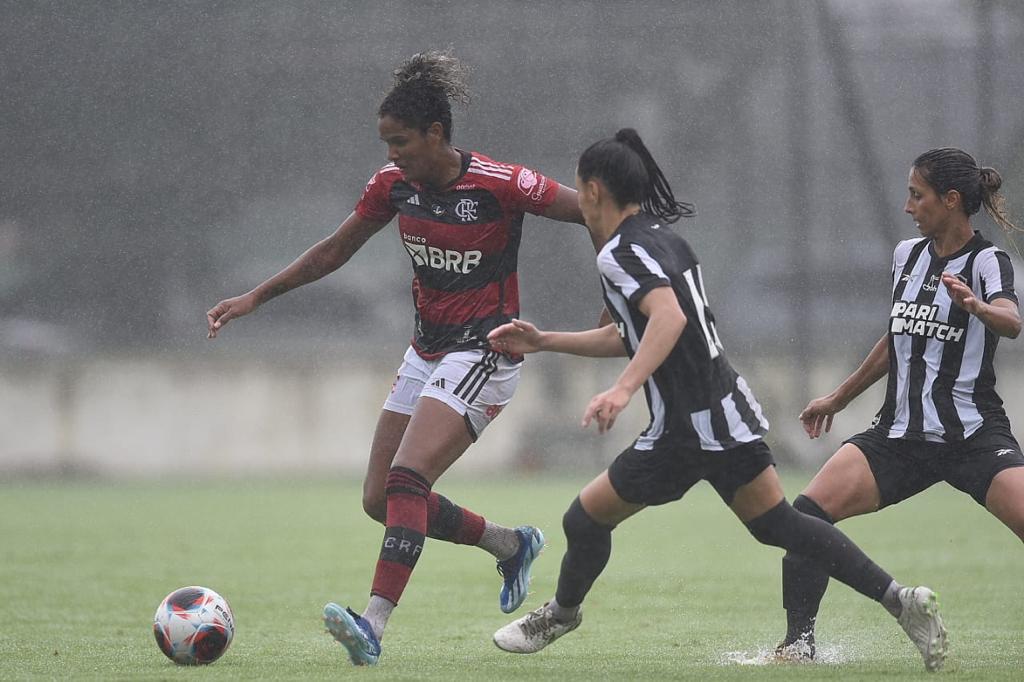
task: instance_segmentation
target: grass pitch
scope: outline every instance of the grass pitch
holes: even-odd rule
[[[584,625],[545,651],[531,656],[505,654],[492,646],[490,634],[510,619],[497,608],[499,581],[492,559],[478,549],[430,542],[385,636],[382,663],[374,669],[353,669],[319,622],[322,603],[332,600],[361,609],[365,604],[382,530],[362,515],[358,482],[205,482],[136,483],[15,481],[0,484],[0,679],[374,679],[441,680],[750,679],[861,679],[926,677],[918,653],[882,608],[833,581],[823,605],[818,632],[821,663],[803,666],[758,664],[758,654],[771,649],[785,629],[780,593],[780,550],[758,546],[707,485],[699,484],[682,502],[645,511],[615,531],[612,560],[584,606]],[[1010,532],[964,495],[941,485],[906,503],[870,517],[843,522],[842,528],[901,582],[926,584],[938,590],[951,641],[945,673],[959,678],[1020,680],[1024,666],[1024,612],[1021,595],[1024,548]],[[588,475],[577,480],[496,482],[442,481],[437,490],[503,524],[534,523],[545,530],[549,547],[535,566],[532,594],[518,616],[552,596],[564,542],[559,522],[562,513]],[[157,604],[171,590],[191,583],[212,587],[230,600],[238,627],[233,645],[221,660],[206,668],[178,668],[158,652],[150,623]],[[795,476],[784,481],[791,499],[807,479]]]

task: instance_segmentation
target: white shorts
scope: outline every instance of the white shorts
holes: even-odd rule
[[[510,401],[519,382],[521,363],[513,363],[505,356],[493,351],[483,350],[460,351],[449,353],[435,360],[423,360],[411,346],[406,352],[391,391],[383,406],[387,410],[411,416],[418,399],[423,396],[434,398],[444,403],[464,417],[470,434],[474,441]]]

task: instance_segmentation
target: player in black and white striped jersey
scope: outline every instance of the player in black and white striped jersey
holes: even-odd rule
[[[520,319],[501,326],[489,334],[493,349],[521,354],[545,350],[597,357],[629,355],[630,360],[614,386],[591,399],[583,418],[584,427],[595,419],[601,434],[610,429],[635,392],[643,387],[652,420],[646,430],[606,470],[585,487],[562,518],[567,544],[554,599],[494,633],[498,647],[514,653],[534,653],[580,625],[580,605],[610,558],[612,529],[645,507],[678,500],[698,481],[707,480],[758,541],[809,556],[821,570],[884,605],[898,620],[922,654],[929,671],[941,667],[945,654],[945,633],[933,594],[926,588],[902,587],[833,526],[797,511],[785,500],[769,449],[762,438],[769,427],[752,392],[727,361],[710,310],[699,263],[688,243],[668,227],[680,217],[692,215],[692,206],[677,201],[658,166],[635,131],[627,128],[585,150],[579,161],[576,180],[580,208],[596,245],[601,246],[597,259],[606,305],[615,323],[585,332],[543,332]]]
[[[630,357],[636,353],[648,322],[646,315],[634,303],[652,289],[671,283],[684,316],[696,323],[683,331],[664,362],[655,369],[645,387],[651,418],[650,425],[635,443],[635,449],[645,451],[674,446],[711,451],[727,450],[740,444],[759,441],[769,426],[758,403],[743,378],[734,371],[725,357],[706,296],[701,267],[688,243],[671,232],[664,233],[657,216],[638,215],[623,222],[601,250],[598,257],[606,305],[618,324],[622,343]]]
[[[994,354],[1000,335],[987,327],[980,317],[955,304],[949,289],[941,284],[943,273],[949,273],[971,292],[976,290],[987,305],[1002,300],[997,306],[1015,314],[1017,307],[1013,271],[1008,255],[974,231],[966,243],[953,253],[939,256],[934,239],[925,237],[903,241],[895,248],[893,270],[894,293],[886,342],[889,346],[888,362],[890,381],[875,429],[892,439],[925,440],[933,442],[955,442],[968,438],[984,425],[1005,420],[1006,416],[995,388]]]
[[[941,148],[921,154],[911,167],[905,211],[912,216],[923,237],[899,242],[893,255],[893,290],[888,329],[859,368],[831,394],[811,401],[800,416],[811,439],[831,429],[833,416],[879,379],[888,376],[885,401],[871,428],[848,439],[794,502],[795,508],[831,523],[898,503],[942,480],[969,494],[1024,540],[1024,459],[995,388],[994,354],[1000,337],[1016,338],[1022,329],[1010,258],[973,229],[969,218],[984,206],[996,222],[1008,232],[1016,229],[1006,216],[999,190],[1002,179],[993,168],[980,168],[972,157],[959,149]],[[814,622],[829,579],[811,560],[791,551],[783,560],[783,603],[787,613],[787,635],[777,650],[782,657],[814,658]]]

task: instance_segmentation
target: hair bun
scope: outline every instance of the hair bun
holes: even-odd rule
[[[640,139],[638,132],[632,128],[622,128],[615,134],[614,139],[615,141],[631,145]]]
[[[1003,183],[1000,174],[994,168],[985,166],[980,169],[980,179],[982,190],[988,194],[992,194],[998,191]]]

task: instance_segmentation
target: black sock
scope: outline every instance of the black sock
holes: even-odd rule
[[[597,523],[585,512],[577,496],[563,517],[563,527],[567,541],[567,549],[562,561],[557,585],[556,600],[560,606],[570,608],[580,605],[596,579],[607,564],[611,551],[611,532],[613,528]]]
[[[829,578],[828,573],[807,557],[793,552],[786,552],[782,562],[782,601],[787,614],[787,633],[783,644],[789,644],[803,638],[813,649],[814,635],[814,624],[821,601],[827,589]],[[803,495],[798,495],[791,506],[798,511],[817,518],[830,524],[834,523],[830,516],[813,500]]]
[[[794,554],[805,556],[830,575],[875,601],[880,601],[893,578],[865,555],[862,550],[838,529],[825,521],[797,511],[784,499],[778,505],[746,525],[751,534],[762,543],[783,548]]]

